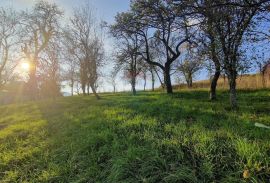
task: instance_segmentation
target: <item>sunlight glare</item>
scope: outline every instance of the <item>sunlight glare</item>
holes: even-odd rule
[[[27,62],[25,62],[21,64],[21,67],[23,71],[29,71],[30,67],[30,64]]]

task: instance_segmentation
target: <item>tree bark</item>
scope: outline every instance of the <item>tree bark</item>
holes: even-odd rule
[[[90,84],[88,84],[87,87],[87,95],[90,95]]]
[[[231,77],[230,79],[229,77],[230,92],[230,100],[231,108],[233,109],[237,109],[238,105],[237,104],[237,100],[236,85],[236,79],[235,77]]]
[[[34,63],[33,62],[29,73],[28,90],[29,88],[28,94],[30,98],[30,99],[35,100],[37,99],[38,93],[37,81],[36,72],[36,64]]]
[[[171,83],[170,68],[169,66],[165,66],[164,75],[164,81],[166,86],[166,90],[168,94],[172,94],[173,92],[172,84]]]
[[[212,100],[212,101],[217,99],[216,94],[216,89],[218,80],[220,76],[221,71],[220,70],[220,66],[217,67],[217,65],[215,69],[216,69],[216,70],[214,75],[211,81],[210,92],[210,100]]]
[[[192,87],[192,75],[190,74],[188,74],[187,79],[187,84],[189,89],[193,88]]]
[[[84,83],[82,83],[82,88],[83,94],[85,97],[86,93],[86,87]]]
[[[146,77],[144,77],[144,91],[146,91],[146,84],[147,82]]]
[[[151,69],[151,73],[152,81],[152,91],[154,91],[155,83],[155,78],[153,69]]]
[[[132,94],[135,95],[136,95],[136,80],[137,79],[133,78],[131,80]]]
[[[262,80],[262,87],[265,88],[266,88],[265,74],[265,72],[264,70],[261,74]]]
[[[71,79],[71,96],[74,96],[74,81],[75,80]]]
[[[156,73],[161,85],[161,86],[164,91],[164,83],[158,73],[156,69],[154,69],[155,73]]]
[[[99,101],[100,97],[97,93],[95,88],[92,84],[90,87],[91,87],[93,93],[97,100],[98,99]]]

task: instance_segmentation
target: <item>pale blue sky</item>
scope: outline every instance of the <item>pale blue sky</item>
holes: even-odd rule
[[[60,8],[64,10],[65,16],[69,16],[72,14],[73,8],[78,7],[88,2],[92,5],[97,14],[96,17],[101,20],[105,21],[109,23],[113,23],[115,15],[119,12],[128,11],[129,7],[130,0],[72,0],[47,0],[47,1],[56,3]],[[34,5],[37,0],[0,0],[0,7],[12,7],[17,10],[21,10],[30,9]],[[112,61],[109,56],[114,51],[113,44],[113,39],[110,39],[108,34],[104,42],[105,46],[105,50],[108,57],[107,61],[108,63],[106,67],[102,68],[104,73],[104,74],[108,74],[111,69],[112,65]],[[118,79],[118,84],[117,89],[118,91],[123,90],[130,90],[130,86],[127,82],[122,79],[121,73]],[[112,87],[107,83],[103,80],[101,91],[111,91]],[[205,79],[207,75],[203,70],[196,79]],[[143,88],[143,82],[144,81],[140,80],[137,85],[138,90]],[[147,88],[151,87],[150,75],[147,84]],[[156,77],[156,87],[160,85]],[[70,91],[67,87],[64,91]],[[174,76],[172,76],[172,80],[174,80]]]
[[[90,4],[93,5],[96,9],[99,15],[99,17],[108,22],[112,22],[113,21],[116,14],[118,12],[126,11],[128,9],[129,5],[129,0],[89,0]],[[34,4],[36,0],[0,0],[0,6],[11,6],[17,9],[21,9],[30,8]],[[81,5],[85,3],[87,1],[83,0],[47,0],[50,2],[54,2],[57,4],[66,11],[67,14],[71,12],[73,8]]]
[[[88,0],[90,1],[84,0],[47,0],[47,1],[56,3],[60,8],[64,10],[65,14],[65,16],[69,16],[72,14],[73,8],[75,8],[85,4],[87,2],[89,2],[97,14],[96,17],[101,20],[105,21],[109,23],[113,23],[115,15],[118,13],[116,12],[122,12],[128,10],[130,0]],[[34,5],[37,0],[0,0],[0,7],[11,7],[17,10],[23,10],[30,9]],[[113,49],[113,40],[107,37],[104,43],[107,55],[108,56],[109,56]],[[125,82],[119,77],[118,85],[117,90],[129,90],[130,88],[129,84]],[[103,69],[104,74],[108,74],[112,66],[112,61],[108,59],[108,64],[105,65],[108,65],[104,68]],[[108,84],[103,82],[103,85],[101,89],[103,91],[107,91],[112,90],[112,87]],[[68,91],[69,93],[69,91],[68,87],[63,91]],[[141,87],[140,83],[138,86]]]

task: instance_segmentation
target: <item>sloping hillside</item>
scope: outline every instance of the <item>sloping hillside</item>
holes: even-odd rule
[[[263,75],[257,74],[249,74],[243,75],[238,77],[237,82],[237,88],[240,89],[255,89],[270,88],[270,72],[269,75],[265,75],[264,77],[264,81],[262,76]],[[210,80],[200,80],[193,83],[193,88],[210,88]],[[227,77],[221,76],[218,81],[217,89],[228,89],[229,87],[228,81]],[[183,84],[179,85],[177,85],[173,88],[187,88],[187,85]]]
[[[219,93],[219,101],[212,103],[207,100],[208,93],[204,91],[183,92],[170,96],[158,93],[140,93],[134,97],[127,94],[111,95],[103,95],[101,100],[97,101],[94,97],[70,97],[23,104],[2,106],[0,110],[0,182],[147,182],[151,183],[160,182],[241,182],[249,181],[258,182],[270,182],[270,130],[256,127],[253,124],[257,122],[270,126],[270,90],[265,90],[249,92],[240,92],[239,97],[240,110],[236,113],[229,110],[226,93]]]

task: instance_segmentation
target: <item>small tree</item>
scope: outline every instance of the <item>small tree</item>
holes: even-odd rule
[[[119,70],[118,68],[114,68],[107,77],[108,78],[108,82],[112,85],[113,89],[113,93],[117,92],[116,91],[117,81],[117,77]]]
[[[193,51],[189,50],[188,50],[186,54],[180,61],[177,67],[177,70],[181,72],[181,73],[184,77],[186,81],[188,88],[192,88],[193,80],[194,79],[196,74],[203,68],[203,60],[197,55],[199,54]]]

